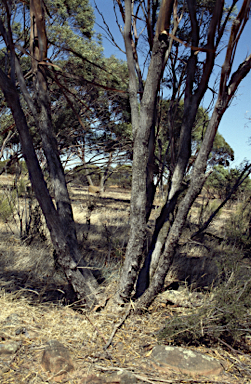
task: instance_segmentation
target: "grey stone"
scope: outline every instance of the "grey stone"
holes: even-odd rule
[[[42,358],[41,365],[44,370],[49,372],[56,376],[54,379],[55,381],[59,381],[65,378],[66,374],[74,369],[74,366],[71,359],[70,354],[67,348],[63,344],[56,340],[52,340],[48,342],[48,346],[44,350]]]
[[[13,313],[7,317],[4,322],[5,327],[6,326],[11,325],[16,325],[20,323],[21,322],[21,318],[19,314],[15,313]]]
[[[11,342],[0,344],[0,354],[13,354],[17,352],[17,351],[20,347],[22,343],[20,341],[18,342]]]
[[[189,374],[193,376],[201,375],[204,376],[216,375],[222,374],[223,368],[219,361],[207,355],[187,349],[179,347],[173,346],[157,345],[153,350],[151,356],[151,360],[158,369],[165,371],[172,369],[181,373]]]
[[[112,375],[107,379],[107,383],[111,383],[116,382],[122,384],[135,384],[137,383],[137,379],[132,373],[122,370],[117,372]]]

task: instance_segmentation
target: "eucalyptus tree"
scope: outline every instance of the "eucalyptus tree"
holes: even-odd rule
[[[175,107],[175,112],[172,113],[172,120],[170,123],[170,105],[172,104],[172,100],[161,100],[159,108],[159,112],[160,116],[158,120],[158,126],[156,130],[157,147],[155,150],[155,158],[158,165],[158,179],[161,180],[164,171],[165,173],[167,181],[171,179],[175,165],[175,160],[178,156],[179,144],[179,140],[184,110],[184,103],[182,99]],[[201,105],[198,109],[191,133],[191,154],[186,172],[188,175],[197,156],[210,119],[208,113]],[[219,132],[217,131],[208,160],[208,169],[219,164],[223,166],[228,166],[234,159],[234,151]]]
[[[103,68],[94,67],[88,73],[88,81],[86,80],[85,69],[75,62],[76,56],[62,62],[63,73],[58,73],[56,80],[60,88],[55,87],[55,95],[53,96],[55,100],[54,127],[59,143],[61,151],[68,154],[72,154],[78,157],[83,166],[87,168],[93,165],[98,165],[100,169],[106,167],[104,160],[107,159],[107,163],[116,162],[125,162],[130,154],[131,142],[130,106],[127,91],[128,80],[126,63],[119,60],[114,57],[106,58],[99,58]],[[88,183],[92,183],[90,177]]]
[[[82,274],[78,268],[78,264],[82,256],[79,252],[72,209],[56,139],[53,132],[52,109],[53,104],[50,97],[51,73],[57,78],[57,71],[61,71],[60,67],[52,62],[54,57],[58,56],[59,44],[64,47],[65,52],[61,51],[62,56],[70,55],[69,50],[80,51],[86,66],[90,66],[90,47],[94,45],[91,39],[94,18],[92,9],[87,0],[48,2],[40,0],[31,0],[29,4],[19,1],[10,1],[6,0],[1,3],[0,13],[0,29],[2,48],[0,75],[0,87],[8,107],[11,112],[18,132],[24,158],[26,162],[33,189],[43,212],[58,262],[62,267],[69,282],[77,294],[86,304],[91,305],[97,298],[98,283],[88,268],[82,268]],[[53,187],[54,203],[48,190],[32,139],[32,126],[41,140],[43,150]],[[98,58],[102,48],[97,47],[95,52]]]
[[[243,30],[249,19],[250,1],[244,0],[237,15],[232,15],[237,1],[233,0],[229,7],[221,0],[200,3],[193,0],[188,0],[182,4],[174,0],[152,1],[115,0],[114,2],[124,24],[123,31],[129,75],[129,93],[132,117],[133,157],[130,235],[127,247],[118,296],[118,300],[123,302],[130,299],[138,277],[137,293],[138,299],[137,308],[148,307],[158,292],[162,289],[166,275],[170,266],[189,211],[194,201],[200,192],[206,179],[205,174],[208,160],[219,124],[224,113],[229,106],[239,85],[249,72],[251,64],[251,55],[244,59],[234,72],[233,67],[233,60]],[[180,131],[177,154],[174,160],[168,195],[156,224],[151,246],[143,269],[139,275],[139,270],[144,252],[147,219],[149,216],[155,191],[154,178],[154,168],[155,134],[159,91],[164,87],[165,83],[171,87],[171,98],[172,102],[169,113],[172,118],[172,109],[183,96],[184,108]],[[195,160],[189,173],[189,180],[184,180],[191,156],[192,133],[197,113],[203,97],[210,88],[210,80],[217,69],[218,54],[224,47],[225,57],[221,62],[217,90],[213,90],[214,99],[214,107]],[[140,68],[138,49],[148,54],[143,64],[147,65],[147,74],[143,76]],[[155,271],[149,284],[149,269],[152,262],[155,266]],[[170,216],[176,209],[174,219],[170,221]],[[140,47],[140,37],[144,39]],[[170,70],[166,73],[165,79],[165,68]],[[228,42],[223,46],[227,38]]]

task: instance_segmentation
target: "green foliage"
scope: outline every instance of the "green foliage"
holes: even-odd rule
[[[62,32],[69,27],[75,34],[76,39],[77,37],[77,33],[81,33],[82,36],[89,38],[93,35],[94,17],[93,9],[91,6],[89,0],[62,0],[52,1],[51,0],[47,2],[47,6],[50,12],[51,18],[50,23],[53,27],[58,26],[63,27],[60,32]]]
[[[74,183],[83,185],[84,186],[88,186],[89,184],[87,179],[86,174],[90,175],[94,185],[98,186],[100,181],[100,168],[96,166],[92,165],[88,165],[86,170],[81,164],[80,166],[76,166],[73,170],[69,171],[67,175],[67,180],[70,181],[74,181]]]
[[[222,165],[214,166],[213,171],[206,181],[205,186],[212,194],[218,195],[220,199],[225,199],[228,194],[231,190],[237,180],[240,176],[242,170],[242,166],[239,168],[226,168]],[[231,197],[232,200],[236,200],[238,196],[245,194],[250,194],[251,190],[251,181],[249,176],[241,185],[235,193]]]
[[[200,228],[206,221],[207,221],[214,211],[218,208],[219,204],[220,203],[216,200],[212,200],[208,198],[204,198],[200,207],[198,211],[198,224]],[[220,210],[216,216],[216,217],[220,215]]]
[[[28,245],[35,239],[45,241],[46,237],[44,229],[44,223],[41,209],[38,204],[33,204],[33,198],[30,186],[27,187],[27,179],[20,178],[17,182],[14,182],[12,186],[0,192],[0,220],[9,226],[14,223],[18,230],[20,239],[25,240]]]
[[[184,112],[184,102],[182,101],[173,104],[169,101],[162,101],[160,109],[161,113],[160,128],[159,137],[162,143],[162,153],[165,153],[167,147],[170,142],[172,143],[169,148],[166,161],[168,168],[173,160],[174,164],[178,155],[179,139],[181,130],[182,120]],[[234,160],[234,151],[225,140],[221,134],[217,133],[216,134],[212,150],[209,157],[208,164],[210,167],[218,164],[229,165],[229,162]],[[195,123],[192,132],[192,143],[191,141],[192,154],[190,160],[190,165],[192,165],[197,155],[203,140],[206,129],[209,121],[209,117],[206,111],[201,107],[199,107],[196,117]]]
[[[129,165],[119,165],[114,168],[113,172],[109,178],[107,185],[116,185],[121,188],[131,189],[132,175],[132,167]]]
[[[20,178],[17,182],[15,186],[16,192],[17,190],[18,197],[22,197],[25,196],[27,188],[27,180],[23,179],[25,178]]]
[[[4,161],[0,161],[0,173],[4,168],[4,172],[11,175],[18,175],[18,177],[21,173],[26,174],[27,174],[28,171],[27,168],[25,161],[19,161],[18,163],[14,161],[12,162],[9,161],[11,160],[2,160]]]
[[[12,220],[13,219],[14,209],[14,207],[12,195],[10,199],[4,192],[0,192],[0,220],[5,223]]]

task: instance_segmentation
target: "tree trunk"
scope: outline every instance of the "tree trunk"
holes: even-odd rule
[[[112,156],[113,156],[112,152],[109,153],[109,158],[105,166],[105,168],[106,169],[102,170],[100,181],[100,191],[102,194],[105,190],[105,184],[109,176],[109,171],[112,160]]]
[[[128,300],[134,287],[143,253],[146,233],[147,193],[147,168],[149,156],[149,141],[152,127],[155,126],[155,119],[156,97],[163,71],[163,66],[168,45],[168,39],[166,33],[169,29],[170,22],[173,6],[173,0],[162,2],[166,4],[161,8],[157,26],[157,32],[154,39],[152,57],[145,85],[143,96],[141,102],[140,113],[138,116],[137,87],[135,77],[133,56],[130,41],[131,9],[131,0],[125,0],[125,7],[126,15],[124,36],[126,49],[130,81],[129,91],[132,116],[132,121],[134,138],[133,153],[132,181],[131,200],[130,223],[130,233],[122,272],[118,299],[123,301]]]
[[[170,216],[176,207],[178,197],[184,189],[183,183],[184,177],[191,153],[191,134],[194,123],[200,102],[207,89],[210,75],[214,65],[215,56],[214,51],[214,36],[223,5],[222,0],[218,0],[215,5],[215,12],[217,16],[211,20],[208,35],[208,49],[201,81],[195,92],[194,89],[194,79],[197,69],[197,55],[192,48],[191,53],[187,65],[187,72],[184,105],[184,111],[180,133],[179,146],[179,150],[174,170],[171,176],[171,184],[166,203],[161,212],[161,214],[157,221],[149,253],[148,254],[143,269],[139,275],[140,280],[137,285],[137,289],[140,285],[140,291],[138,288],[137,296],[142,295],[144,287],[149,280],[150,267],[152,258],[154,258],[154,269],[159,262],[161,256],[164,243],[168,241],[169,236],[171,236],[170,244],[168,248],[171,253],[168,257],[171,262],[166,264],[170,266],[174,253],[171,249],[171,244],[176,247],[175,235],[171,235],[170,225],[164,224],[170,220]],[[192,29],[192,46],[197,47],[199,44],[199,28],[196,16],[196,2],[188,0],[188,9],[191,21]],[[176,224],[176,229],[179,233],[181,224],[185,225],[182,219],[179,224]]]
[[[59,156],[56,139],[53,134],[51,114],[51,108],[48,88],[47,84],[45,66],[41,64],[47,59],[47,39],[45,25],[45,18],[43,6],[41,0],[30,0],[30,7],[31,29],[31,51],[33,55],[32,64],[36,94],[37,114],[36,119],[39,123],[39,131],[41,136],[43,149],[48,165],[51,180],[53,185],[54,195],[58,213],[60,217],[66,237],[73,247],[77,248],[77,240],[75,226],[71,204],[66,184],[63,168]],[[77,250],[73,253],[77,254]],[[75,259],[76,262],[80,261]]]
[[[78,297],[82,299],[89,306],[93,304],[97,298],[96,292],[98,287],[98,283],[92,274],[89,269],[82,269],[82,274],[78,269],[75,260],[80,259],[80,254],[77,247],[77,244],[73,238],[65,235],[67,230],[64,226],[67,222],[61,219],[61,217],[57,211],[49,194],[33,145],[25,117],[20,104],[17,90],[8,77],[0,69],[0,86],[6,99],[8,105],[12,112],[19,135],[23,153],[27,166],[32,186],[45,218],[50,234],[52,243],[56,251],[59,263],[62,267],[69,282],[72,286]]]
[[[175,251],[191,206],[201,191],[201,190],[206,179],[205,173],[207,165],[207,161],[212,148],[214,139],[222,117],[233,97],[239,84],[249,72],[251,68],[251,54],[244,62],[243,62],[232,76],[229,83],[219,95],[216,104],[197,157],[194,164],[190,179],[191,181],[189,187],[185,196],[179,204],[177,214],[166,239],[164,250],[161,255],[159,261],[158,266],[149,287],[139,299],[136,307],[140,310],[148,307],[163,287],[166,275],[173,261]],[[222,73],[224,73],[224,66],[222,69]]]

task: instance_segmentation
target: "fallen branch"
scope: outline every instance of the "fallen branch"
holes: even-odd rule
[[[111,335],[108,341],[104,347],[103,348],[104,350],[109,349],[107,348],[111,345],[113,338],[117,331],[122,325],[130,313],[131,309],[131,302],[125,314],[119,323],[115,325]]]
[[[184,382],[188,383],[199,384],[204,384],[202,383],[209,384],[230,384],[230,382],[228,381],[222,381],[216,380],[218,381],[208,379],[204,380],[198,380],[198,381],[191,378],[191,379],[186,378],[185,380],[179,379],[173,379],[169,380],[158,377],[151,377],[147,378],[146,376],[140,375],[133,372],[134,369],[130,370],[118,367],[106,367],[94,364],[96,368],[105,371],[119,371],[126,372],[132,374],[136,378],[140,380],[145,381],[149,383],[154,384],[157,382],[170,383],[172,384]]]

